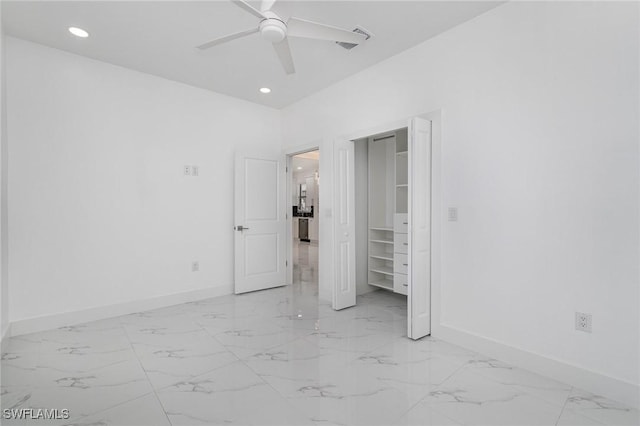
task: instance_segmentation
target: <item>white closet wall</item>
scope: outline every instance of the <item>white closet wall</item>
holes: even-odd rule
[[[407,295],[408,280],[407,276],[408,268],[408,220],[407,216],[408,206],[408,174],[407,129],[401,129],[397,131],[368,138],[368,285]]]

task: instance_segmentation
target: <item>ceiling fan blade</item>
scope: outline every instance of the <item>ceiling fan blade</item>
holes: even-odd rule
[[[355,44],[359,44],[366,40],[366,36],[347,30],[327,25],[301,19],[292,17],[287,23],[287,33],[289,36],[344,42]]]
[[[257,17],[263,19],[267,19],[267,17],[260,11],[256,9],[249,4],[244,1],[240,0],[230,0],[239,7]]]
[[[229,35],[208,42],[201,45],[197,46],[198,49],[203,50],[210,48],[223,43],[249,35],[255,33],[259,32],[258,27],[253,29],[247,30]]]
[[[286,38],[279,43],[274,43],[273,46],[283,67],[287,74],[291,74],[295,73],[295,69],[288,40]]]
[[[274,4],[277,1],[275,0],[262,0],[260,9],[262,12],[267,11],[272,9]]]

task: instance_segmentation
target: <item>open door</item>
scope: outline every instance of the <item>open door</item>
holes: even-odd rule
[[[276,155],[249,155],[238,153],[236,157],[235,172],[235,233],[235,293],[237,294],[285,285],[285,257],[286,242],[285,199],[285,172],[284,159]]]
[[[332,307],[337,310],[356,305],[355,246],[355,206],[354,141],[335,141],[334,146],[334,215],[333,219],[334,237],[334,272],[335,276],[333,294]]]
[[[430,308],[431,304],[431,139],[431,122],[424,119],[414,118],[410,121],[409,130],[408,152],[409,156],[408,179],[409,199],[408,203],[409,233],[409,248],[410,258],[408,272],[409,276],[408,301],[408,337],[415,340],[430,334],[431,330]]]

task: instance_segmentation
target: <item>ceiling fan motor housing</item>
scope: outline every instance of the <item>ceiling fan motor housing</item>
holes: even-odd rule
[[[260,26],[260,31],[262,38],[272,43],[278,43],[284,40],[287,34],[287,27],[285,23],[275,14],[265,10],[264,14],[268,18],[261,21]]]
[[[292,17],[285,20],[270,10],[276,0],[262,0],[260,11],[244,0],[230,0],[236,5],[251,15],[260,19],[259,26],[212,40],[197,47],[201,51],[223,43],[260,32],[263,39],[270,42],[282,66],[287,74],[295,74],[295,68],[288,41],[288,36],[334,41],[346,48],[352,48],[370,37],[366,32],[359,29],[351,31],[320,23]]]

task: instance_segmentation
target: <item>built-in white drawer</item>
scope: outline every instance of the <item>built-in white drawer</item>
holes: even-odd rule
[[[408,214],[404,213],[396,213],[394,217],[394,232],[399,233],[407,233],[408,231]]]
[[[408,234],[404,233],[394,233],[394,252],[407,254],[408,252]]]
[[[394,286],[393,290],[394,292],[402,294],[407,295],[408,291],[408,275],[399,273],[395,273],[394,276]]]
[[[393,269],[395,274],[396,273],[407,274],[408,272],[408,256],[407,254],[403,254],[395,253],[394,256],[394,265]]]

